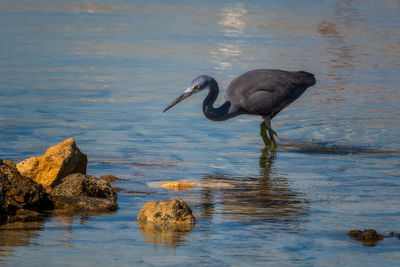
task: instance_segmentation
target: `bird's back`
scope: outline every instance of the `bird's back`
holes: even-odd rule
[[[228,87],[224,98],[231,103],[233,109],[245,114],[250,114],[273,117],[284,108],[298,98],[309,87],[315,84],[315,79],[313,74],[303,71],[299,71],[293,72],[274,69],[261,69],[257,70],[253,70],[243,74],[232,81]]]

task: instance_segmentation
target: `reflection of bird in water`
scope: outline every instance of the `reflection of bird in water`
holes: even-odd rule
[[[229,183],[233,186],[224,188],[204,188],[202,192],[201,207],[200,218],[211,220],[217,214],[230,217],[240,221],[259,221],[284,222],[291,227],[299,224],[308,218],[308,208],[303,194],[292,190],[289,181],[286,177],[275,172],[274,164],[277,156],[275,151],[272,147],[271,149],[264,149],[259,159],[260,169],[259,175],[247,177],[234,177],[226,175],[216,174],[205,175],[202,179],[212,183]]]
[[[315,84],[315,79],[313,74],[302,71],[293,72],[274,69],[260,69],[250,71],[239,76],[230,83],[226,91],[225,98],[226,102],[217,108],[212,107],[219,93],[219,88],[217,83],[214,78],[206,75],[202,75],[195,78],[183,94],[182,94],[163,110],[164,112],[183,100],[188,97],[204,89],[208,88],[209,92],[203,103],[203,111],[206,117],[215,121],[222,121],[242,114],[257,115],[262,116],[264,120],[260,126],[260,133],[266,146],[268,147],[276,145],[274,138],[275,133],[272,129],[269,121],[283,109],[295,100],[309,87]]]
[[[270,149],[264,148],[262,151],[262,153],[259,159],[259,165],[262,170],[263,174],[269,176],[270,171],[276,157],[276,152],[274,148]]]

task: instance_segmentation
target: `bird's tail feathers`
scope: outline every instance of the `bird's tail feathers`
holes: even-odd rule
[[[296,74],[298,74],[305,83],[306,86],[308,87],[313,85],[317,82],[316,81],[314,74],[308,72],[302,71],[297,71]]]

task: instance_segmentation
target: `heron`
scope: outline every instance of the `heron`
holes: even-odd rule
[[[201,75],[195,78],[187,89],[178,97],[169,104],[162,112],[162,114],[183,100],[205,89],[209,90],[208,94],[203,102],[203,113],[209,119],[215,121],[223,121],[244,114],[261,116],[264,119],[260,125],[260,134],[266,147],[276,147],[276,142],[274,136],[277,136],[276,132],[271,128],[271,120],[282,110],[302,95],[306,89],[316,83],[314,74],[304,71],[288,71],[276,69],[256,69],[245,73],[232,80],[228,86],[225,95],[225,101],[220,107],[214,108],[214,104],[219,94],[219,87],[217,82],[213,77],[206,75]]]

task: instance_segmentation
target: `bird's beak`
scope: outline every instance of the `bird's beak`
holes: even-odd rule
[[[167,110],[171,108],[175,105],[192,95],[195,92],[190,88],[187,89],[187,90],[174,100],[161,112],[163,113],[167,111]]]

